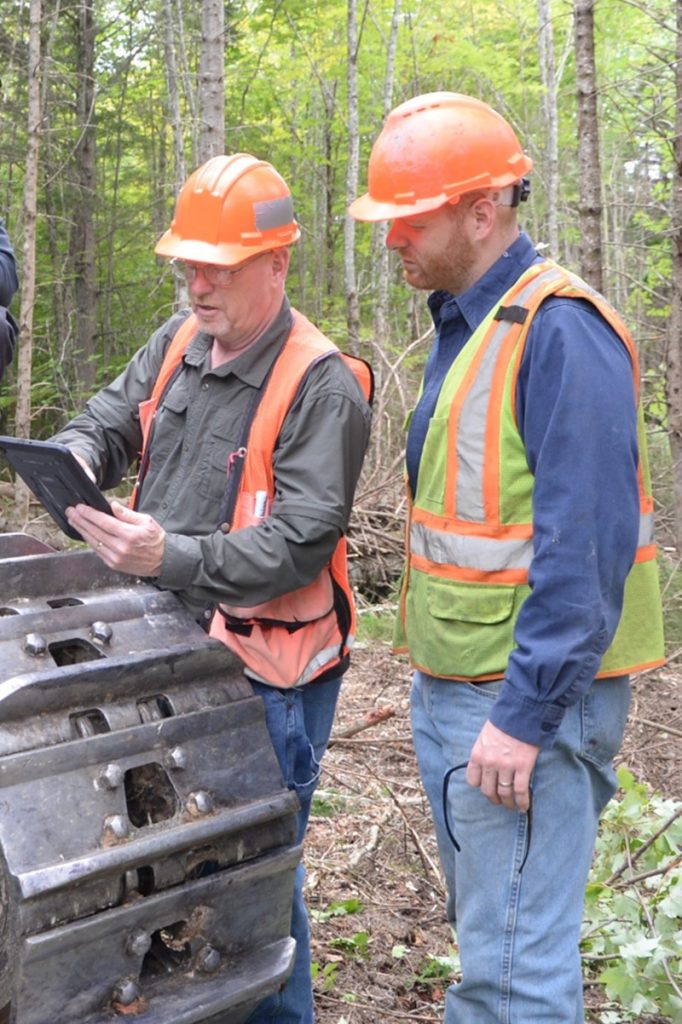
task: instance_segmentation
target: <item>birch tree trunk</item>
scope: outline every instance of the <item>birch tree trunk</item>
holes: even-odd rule
[[[76,397],[79,404],[94,392],[96,377],[95,348],[97,325],[97,308],[95,218],[96,189],[95,134],[95,24],[93,0],[81,0],[77,13],[76,48],[78,70],[76,106],[79,132],[74,154],[75,205],[73,213],[74,225],[71,241],[71,256],[75,279],[74,290],[76,330],[73,365],[77,389]]]
[[[580,207],[579,212],[581,273],[585,280],[598,290],[602,290],[601,180],[594,37],[594,0],[575,0],[575,43],[578,114],[578,140],[580,183]]]
[[[676,0],[676,46],[675,79],[676,103],[672,192],[671,230],[672,250],[672,296],[668,338],[666,386],[669,437],[671,447],[676,541],[678,552],[682,551],[682,0]]]
[[[163,0],[164,26],[164,50],[166,61],[166,82],[173,141],[173,181],[174,185],[173,194],[177,196],[187,177],[187,172],[184,151],[183,130],[178,89],[178,82],[173,11],[171,0]],[[180,308],[188,304],[188,290],[184,281],[175,279],[175,308]]]
[[[376,302],[374,314],[374,340],[381,350],[385,351],[388,338],[389,274],[389,254],[385,244],[389,228],[387,221],[377,223],[372,234],[372,265],[376,278]],[[383,95],[383,122],[387,118],[393,106],[393,99],[398,28],[401,14],[401,0],[395,0],[388,43]]]
[[[538,0],[538,21],[539,25],[538,40],[543,91],[543,105],[545,126],[546,152],[545,158],[546,170],[547,222],[547,240],[549,244],[550,254],[554,259],[559,259],[558,207],[559,201],[558,121],[557,102],[557,88],[551,6],[551,0]]]
[[[357,10],[356,0],[348,0],[347,27],[348,61],[348,157],[346,181],[346,207],[357,194],[359,175],[359,133],[357,64],[359,43],[358,39]],[[344,281],[346,298],[348,341],[350,352],[357,355],[360,347],[360,321],[355,262],[355,221],[346,212],[344,228]]]
[[[41,124],[41,96],[40,92],[42,0],[31,0],[29,11],[28,86],[28,111],[27,144],[23,206],[23,221],[24,229],[21,270],[20,337],[17,374],[17,398],[15,418],[16,435],[22,437],[30,437],[31,421],[32,334],[36,271],[35,263],[38,165]],[[17,522],[22,525],[28,520],[29,492],[25,484],[17,477],[15,493],[15,512]]]
[[[225,20],[224,0],[203,0],[202,7],[201,30],[202,34],[199,76],[198,104],[200,115],[200,129],[198,159],[199,165],[215,155],[224,153],[225,143],[224,90]]]

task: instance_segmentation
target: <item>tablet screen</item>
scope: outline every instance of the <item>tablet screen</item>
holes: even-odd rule
[[[109,503],[72,453],[66,446],[56,443],[0,436],[0,451],[64,532],[73,539],[82,540],[80,533],[71,526],[65,516],[65,508],[81,503],[89,506],[112,515]]]

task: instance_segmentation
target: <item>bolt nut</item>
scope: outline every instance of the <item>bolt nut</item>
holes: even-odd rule
[[[128,937],[126,944],[126,951],[130,956],[137,957],[144,957],[151,947],[152,941],[150,934],[144,928],[137,928]]]
[[[220,966],[221,958],[219,951],[208,943],[198,951],[195,960],[196,969],[204,973],[211,974],[216,972]]]
[[[140,992],[139,986],[135,980],[130,978],[126,978],[118,982],[114,988],[112,994],[112,1002],[120,1004],[123,1006],[129,1006],[139,998]]]
[[[104,645],[109,644],[113,635],[112,627],[107,623],[103,621],[96,621],[92,623],[90,630],[90,635],[92,639]]]
[[[29,654],[36,657],[44,656],[47,652],[48,647],[45,638],[38,634],[34,633],[26,634],[24,645],[24,650]]]
[[[181,770],[186,768],[188,761],[187,754],[184,748],[180,746],[177,746],[170,750],[165,757],[165,766],[171,769]]]
[[[190,814],[194,816],[209,814],[214,810],[214,802],[211,794],[203,790],[199,790],[188,795],[187,802],[187,808]]]
[[[100,787],[105,789],[112,790],[116,789],[122,783],[124,776],[124,772],[121,766],[115,763],[109,763],[102,771],[99,776],[98,781]]]
[[[105,830],[111,833],[117,838],[121,839],[127,837],[129,833],[129,824],[127,818],[122,815],[112,815],[105,818],[104,825]]]

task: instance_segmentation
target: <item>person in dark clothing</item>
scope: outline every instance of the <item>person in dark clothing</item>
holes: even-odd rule
[[[0,378],[8,364],[12,361],[18,330],[18,326],[8,308],[18,287],[18,280],[14,255],[12,246],[2,219],[0,217]]]

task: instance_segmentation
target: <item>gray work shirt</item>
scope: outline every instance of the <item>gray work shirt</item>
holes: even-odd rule
[[[209,362],[213,337],[197,332],[185,351],[184,366],[158,407],[151,437],[149,467],[141,490],[138,510],[150,514],[166,531],[164,558],[157,585],[176,591],[197,618],[208,603],[222,602],[248,607],[287,593],[312,581],[330,557],[349,520],[353,497],[369,437],[370,409],[353,374],[340,358],[329,357],[311,367],[283,424],[273,458],[275,494],[270,515],[260,524],[227,535],[219,529],[218,516],[225,489],[228,456],[239,447],[246,409],[291,330],[292,315],[286,298],[275,321],[247,351],[213,370]],[[92,468],[102,490],[120,483],[141,449],[138,405],[150,396],[168,346],[189,311],[185,310],[168,320],[135,355],[121,375],[88,402],[85,410],[54,437],[83,457]]]

